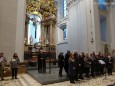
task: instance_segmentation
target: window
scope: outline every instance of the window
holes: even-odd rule
[[[66,40],[67,38],[67,29],[65,27],[63,30],[63,39]]]
[[[100,29],[101,35],[101,39],[103,42],[107,42],[107,30],[106,21],[106,17],[105,17],[102,15],[100,15]]]
[[[62,33],[61,38],[64,40],[68,39],[67,38],[67,31],[66,24],[65,24],[60,27],[61,31],[61,35]]]
[[[64,12],[63,16],[64,14],[64,18],[67,14],[66,13],[66,3],[67,5],[66,0],[64,0],[63,8]]]
[[[106,10],[106,2],[107,4],[106,0],[98,0],[99,8],[102,10]]]

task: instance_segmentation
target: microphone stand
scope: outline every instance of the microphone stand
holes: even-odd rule
[[[43,58],[41,58],[42,60],[42,74],[43,72]]]
[[[106,72],[107,74],[106,63],[104,68],[105,70],[105,77],[103,79],[104,81],[107,77]]]

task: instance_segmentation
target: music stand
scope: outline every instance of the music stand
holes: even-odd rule
[[[99,60],[99,63],[102,65],[104,65],[105,72],[105,76],[103,80],[106,79],[106,70],[107,72],[105,64],[106,66],[106,64],[103,60]]]

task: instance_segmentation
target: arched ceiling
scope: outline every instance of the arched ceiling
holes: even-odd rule
[[[42,18],[43,19],[44,19],[53,15],[54,16],[56,16],[56,8],[54,2],[54,0],[26,0],[26,13],[29,14],[37,13],[38,15],[41,14]]]

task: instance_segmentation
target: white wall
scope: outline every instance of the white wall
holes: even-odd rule
[[[0,0],[1,2],[1,3],[0,7],[2,11],[0,11],[1,16],[0,21],[1,21],[0,24],[1,24],[0,29],[0,51],[1,53],[2,51],[9,60],[12,56],[15,50],[15,45],[14,47],[15,43],[15,41],[16,35],[15,37],[16,33],[16,29],[15,31],[17,18],[16,16],[17,14],[17,0]]]
[[[103,51],[104,47],[104,46],[101,40],[100,25],[100,20],[99,18],[100,12],[98,8],[98,4],[96,0],[79,0],[79,2],[75,1],[77,2],[72,3],[68,9],[68,16],[66,21],[67,27],[67,44],[61,43],[63,44],[59,44],[61,42],[63,42],[61,38],[62,37],[61,33],[62,34],[60,30],[58,30],[60,28],[57,28],[58,35],[57,42],[58,46],[57,44],[57,51],[63,51],[65,52],[67,50],[76,50],[80,52],[83,51],[90,52],[94,51],[98,52],[99,51]],[[107,33],[108,31],[107,38],[107,45],[108,43],[110,47],[111,45],[111,49],[115,48],[115,16],[115,6],[113,6],[110,11],[110,15],[105,13],[104,14],[107,18]],[[61,21],[62,23],[57,24],[57,26],[61,25],[63,22]],[[92,45],[91,40],[93,38],[93,43]],[[71,0],[67,0],[68,3]],[[115,1],[114,2],[115,4]]]
[[[73,51],[76,50],[79,52],[85,51],[83,52],[88,52],[88,33],[87,22],[86,24],[87,20],[87,17],[86,10],[87,12],[86,8],[86,4],[85,0],[81,0],[80,2],[72,4],[74,5],[67,9],[69,10],[68,15],[66,20],[67,30],[67,40],[65,41],[63,41],[62,37],[63,38],[61,30],[58,27],[57,30],[58,34],[58,38],[57,53],[59,53],[61,51],[65,53],[66,51],[67,53],[67,50]],[[62,22],[63,23],[59,23],[58,26],[59,26],[64,23]]]
[[[25,5],[26,1],[27,0],[18,0],[17,11],[17,20],[16,33],[15,46],[15,52],[17,52],[19,54],[20,60],[21,61],[25,60],[24,59],[24,38],[25,24],[25,12],[26,8],[25,10],[26,6],[25,8],[26,4]]]
[[[65,53],[64,54],[68,51],[66,50],[69,50],[67,46],[67,40],[64,40],[63,37],[63,30],[60,28],[64,25],[67,25],[67,17],[66,17],[61,20],[57,22],[56,27],[56,31],[55,29],[56,33],[56,57],[58,57],[58,54],[61,52]],[[67,26],[67,28],[68,28],[68,27]]]
[[[87,43],[87,33],[86,18],[86,9],[83,7],[85,7],[85,3],[84,0],[82,0],[76,4],[69,9],[69,23],[68,34],[69,32],[68,37],[68,42],[69,44],[68,45],[70,50],[78,50],[79,52],[83,51],[87,51],[87,46],[88,48]]]
[[[63,37],[63,30],[59,27],[57,27],[56,30],[57,37],[56,38],[57,42],[56,40],[56,58],[58,56],[60,52],[63,52],[64,54],[68,51],[66,50],[69,50],[67,44],[67,40],[64,40]]]
[[[24,39],[23,41],[24,35],[24,25],[25,13],[24,8],[25,10],[25,3],[24,5],[25,0],[0,0],[0,5],[1,3],[0,8],[0,52],[3,52],[7,58],[7,60],[10,60],[12,57],[14,52],[17,52],[19,56],[21,61],[23,61],[24,45]]]

